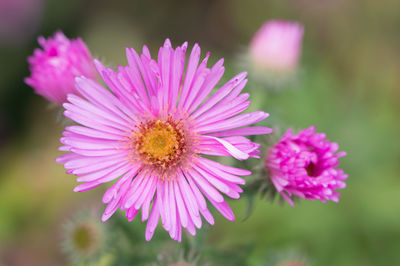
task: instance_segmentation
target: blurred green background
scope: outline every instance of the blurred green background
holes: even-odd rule
[[[94,56],[113,66],[125,63],[124,55],[126,46],[138,48],[147,43],[154,52],[168,36],[175,46],[187,40],[192,45],[197,41],[204,51],[209,50],[214,60],[225,56],[226,79],[245,69],[238,68],[234,62],[238,54],[245,49],[255,31],[268,19],[281,19],[296,20],[304,24],[305,32],[299,79],[294,86],[279,93],[268,94],[264,91],[246,87],[252,94],[251,99],[263,99],[265,104],[260,107],[271,114],[267,122],[269,126],[301,128],[316,125],[318,130],[327,133],[329,139],[337,142],[349,155],[341,159],[341,167],[350,175],[339,204],[302,201],[293,208],[260,200],[255,203],[255,210],[249,219],[241,221],[246,209],[246,200],[229,201],[238,219],[233,224],[216,213],[217,221],[205,237],[206,249],[200,254],[212,265],[267,265],[271,254],[285,255],[293,250],[306,258],[310,265],[400,265],[400,142],[398,138],[400,131],[399,115],[400,83],[400,1],[347,0],[275,0],[271,1],[251,0],[140,1],[72,0],[18,0],[22,5],[35,7],[31,20],[0,36],[0,265],[72,265],[61,251],[62,225],[80,208],[97,208],[102,211],[101,195],[106,186],[84,193],[72,193],[75,182],[73,177],[65,174],[62,166],[54,163],[63,125],[59,120],[60,114],[49,108],[49,104],[23,83],[23,78],[29,75],[26,59],[37,45],[37,35],[50,36],[59,28],[69,37],[82,37]],[[152,242],[144,244],[144,231],[139,229],[137,243],[157,254],[159,247]],[[9,30],[18,19],[18,9],[11,21],[1,21]],[[137,219],[128,226],[144,229]],[[161,229],[155,234],[165,236]]]

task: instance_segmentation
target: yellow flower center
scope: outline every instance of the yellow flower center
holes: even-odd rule
[[[141,123],[138,127],[138,130],[134,132],[133,147],[132,147],[135,152],[140,158],[143,163],[154,166],[163,170],[168,169],[177,164],[181,161],[183,155],[186,151],[186,141],[184,131],[181,123],[175,123],[170,117],[166,120],[150,120],[145,123]]]
[[[145,132],[142,137],[142,144],[139,153],[147,155],[157,160],[168,160],[176,151],[179,147],[178,137],[178,133],[176,131],[169,123],[157,120],[153,126]]]

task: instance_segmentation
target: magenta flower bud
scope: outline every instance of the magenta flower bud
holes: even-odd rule
[[[255,68],[263,71],[282,72],[290,72],[296,69],[300,57],[303,33],[303,27],[300,23],[275,20],[267,21],[257,32],[252,39],[250,46],[250,54],[251,60]]]
[[[327,134],[321,133],[315,133],[315,127],[313,126],[295,135],[293,135],[290,128],[278,143],[269,150],[266,160],[266,168],[268,169],[270,178],[277,191],[293,206],[292,196],[295,196],[306,199],[325,201],[330,200],[338,202],[340,193],[335,190],[347,187],[344,181],[348,176],[343,170],[336,168],[339,164],[339,158],[346,155],[345,151],[336,153],[338,149],[338,144],[325,139]]]
[[[93,64],[93,60],[87,47],[81,39],[68,39],[63,33],[59,31],[54,36],[47,39],[39,36],[38,41],[43,49],[35,49],[34,54],[27,59],[30,65],[31,76],[25,78],[25,82],[32,87],[36,93],[41,95],[47,99],[60,105],[67,101],[67,94],[73,93],[78,94],[75,85],[75,77],[82,76],[93,79],[97,78],[97,72]]]

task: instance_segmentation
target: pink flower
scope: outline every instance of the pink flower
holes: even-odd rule
[[[337,168],[339,163],[338,159],[347,154],[343,152],[334,153],[338,150],[338,144],[325,139],[327,134],[321,133],[315,133],[315,126],[305,129],[294,136],[290,128],[278,143],[269,150],[266,160],[266,166],[269,172],[270,178],[278,192],[293,206],[292,196],[325,202],[328,200],[338,202],[340,193],[335,190],[347,187],[344,181],[348,176],[342,170]]]
[[[185,70],[185,56],[187,42],[173,50],[168,39],[159,51],[157,60],[152,59],[147,47],[143,46],[143,52],[140,56],[131,48],[127,48],[128,66],[119,66],[117,72],[102,65],[99,61],[94,60],[98,71],[111,92],[98,83],[85,77],[77,78],[76,82],[78,90],[86,99],[73,95],[68,96],[69,103],[64,104],[65,116],[82,125],[69,126],[60,140],[64,145],[61,150],[69,152],[56,160],[63,164],[69,173],[79,176],[76,181],[84,183],[77,186],[73,191],[86,191],[108,182],[117,180],[104,194],[103,202],[108,204],[101,220],[105,221],[118,209],[125,210],[127,219],[132,221],[141,208],[141,221],[148,221],[145,236],[148,241],[152,238],[160,217],[163,226],[173,239],[180,241],[183,227],[193,234],[202,226],[201,215],[209,224],[214,224],[214,219],[208,209],[206,199],[226,218],[233,221],[234,215],[221,193],[235,199],[239,198],[242,191],[241,186],[246,182],[240,177],[250,175],[249,171],[227,166],[204,157],[201,155],[230,156],[242,160],[258,156],[260,145],[241,135],[254,135],[271,133],[271,129],[263,127],[247,127],[266,118],[268,114],[261,111],[244,114],[239,114],[250,106],[249,94],[241,92],[247,82],[245,73],[240,73],[211,95],[209,95],[224,74],[223,59],[210,68],[206,67],[209,54],[200,62],[200,48],[197,44],[193,47]]]
[[[303,27],[300,23],[276,20],[272,20],[265,23],[254,36],[250,45],[250,57],[256,69],[278,72],[289,72],[294,70],[297,66],[300,57],[303,32]]]
[[[82,75],[95,80],[97,76],[96,70],[92,62],[93,61],[89,51],[85,44],[80,38],[70,40],[61,32],[57,32],[54,37],[46,39],[43,37],[39,37],[38,41],[44,50],[39,49],[35,49],[34,54],[27,59],[30,65],[31,77],[25,78],[25,82],[32,87],[33,87],[36,93],[41,95],[50,101],[60,104],[66,102],[67,94],[72,93],[77,93],[75,86],[75,77]]]

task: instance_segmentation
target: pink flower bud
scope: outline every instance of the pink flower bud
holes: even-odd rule
[[[92,58],[88,49],[85,44],[80,38],[76,39],[68,39],[63,33],[59,31],[54,36],[47,39],[43,37],[39,37],[38,41],[43,49],[35,49],[34,54],[27,59],[30,65],[31,76],[26,78],[24,82],[33,87],[36,93],[41,95],[50,101],[60,104],[66,102],[67,94],[73,93],[78,94],[75,85],[75,77],[83,76],[96,80],[97,74]]]
[[[252,62],[256,68],[269,71],[278,72],[289,72],[295,70],[297,66],[301,52],[301,48],[303,33],[303,27],[301,24],[294,22],[272,20],[267,22],[257,31],[252,40],[250,46],[250,54]]]
[[[265,163],[268,170],[270,179],[278,192],[293,206],[292,198],[295,196],[306,199],[315,200],[319,200],[323,202],[330,200],[338,203],[340,194],[337,189],[346,188],[345,179],[349,176],[338,168],[339,162],[339,158],[347,154],[344,152],[337,152],[339,144],[328,141],[325,133],[316,133],[314,125],[295,135],[293,135],[290,128],[278,143],[269,150]]]

